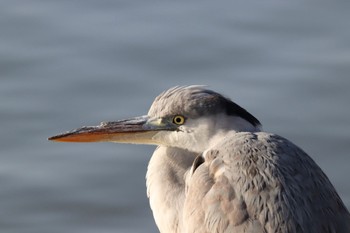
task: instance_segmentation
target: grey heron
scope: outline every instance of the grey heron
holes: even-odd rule
[[[350,214],[328,178],[314,161],[301,149],[283,137],[262,131],[260,122],[250,113],[229,99],[218,93],[201,86],[183,86],[172,88],[160,94],[154,101],[147,115],[126,120],[111,122],[102,122],[99,126],[84,127],[49,138],[49,140],[68,142],[98,142],[105,141],[123,143],[152,144],[158,145],[150,160],[146,176],[147,192],[156,224],[162,233],[277,233],[350,233]]]

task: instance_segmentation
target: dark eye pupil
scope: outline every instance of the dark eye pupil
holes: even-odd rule
[[[181,116],[175,116],[173,119],[173,123],[178,124],[176,125],[180,125],[184,123],[184,118]]]

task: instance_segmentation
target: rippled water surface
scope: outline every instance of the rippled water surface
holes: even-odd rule
[[[230,97],[260,119],[266,130],[287,137],[308,152],[325,171],[339,192],[346,205],[350,207],[349,158],[350,142],[350,107],[350,56],[349,3],[345,1],[218,1],[142,1],[100,0],[77,1],[1,0],[0,5],[0,188],[0,231],[10,233],[62,233],[157,232],[147,200],[144,177],[149,159],[154,147],[103,143],[99,144],[66,144],[47,142],[46,137],[84,125],[92,125],[104,121],[145,114],[154,97],[165,89],[175,85],[204,84]]]

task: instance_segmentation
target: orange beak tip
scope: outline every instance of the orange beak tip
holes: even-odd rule
[[[69,133],[63,133],[65,134],[61,134],[53,136],[48,138],[49,141],[60,142],[71,142],[73,141],[69,139],[71,138]]]

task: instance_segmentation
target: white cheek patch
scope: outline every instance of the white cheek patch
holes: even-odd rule
[[[159,132],[153,136],[152,140],[156,141],[160,145],[172,147],[179,147],[183,148],[185,146],[189,146],[189,140],[186,140],[190,134],[186,132],[180,131],[161,131]]]
[[[182,125],[183,126],[179,126],[178,129],[178,131],[188,133],[193,132],[193,130],[190,130],[192,129],[186,127]]]

